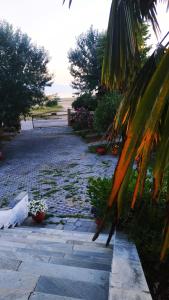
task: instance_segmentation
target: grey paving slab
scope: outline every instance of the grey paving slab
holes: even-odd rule
[[[94,254],[89,256],[85,255],[75,254],[69,255],[71,254],[65,254],[64,257],[64,259],[72,259],[78,261],[91,262],[93,261],[97,263],[109,265],[109,267],[112,261],[112,257],[107,257],[107,255],[101,256],[95,256]]]
[[[18,268],[21,262],[21,261],[15,259],[11,259],[11,257],[7,256],[9,257],[0,257],[0,269],[11,270],[12,270],[16,271]]]
[[[1,270],[0,275],[0,291],[12,291],[16,290],[20,291],[29,292],[33,291],[36,285],[39,276],[35,275],[36,274],[25,273],[23,272],[21,273],[17,271]],[[1,292],[0,294],[1,296]]]
[[[105,253],[107,254],[103,253],[105,252],[101,253],[93,251],[90,251],[90,248],[88,251],[76,250],[73,251],[73,255],[81,257],[87,257],[85,258],[90,257],[91,257],[95,258],[93,257],[104,258],[105,256],[107,257],[112,258],[112,253]]]
[[[59,259],[55,257],[51,257],[49,261],[49,263],[61,265],[64,265],[77,267],[91,269],[100,270],[109,271],[111,270],[111,266],[107,264],[104,264],[100,262],[99,263],[94,260],[89,260],[91,259],[86,260],[86,261],[74,258],[75,259],[70,259],[62,258],[64,259],[59,258]]]
[[[1,239],[1,245],[0,247],[6,246],[14,248],[20,248],[34,250],[34,251],[38,250],[42,250],[56,252],[68,253],[72,253],[73,249],[73,246],[69,244],[63,243],[65,244],[54,243],[56,242],[50,243],[52,242],[47,242],[37,241],[37,243],[26,243],[26,240],[16,239],[10,239],[10,241],[7,239]]]
[[[135,261],[129,260],[128,261],[124,259],[116,258],[117,259],[113,259],[112,268],[112,275],[111,283],[112,281],[112,286],[119,288],[130,289],[145,291],[149,291],[144,275],[141,265]]]
[[[30,296],[29,300],[82,300],[82,297],[81,299],[79,298],[80,299],[77,298],[67,297],[56,295],[41,293],[36,292],[34,293]]]
[[[78,243],[83,242],[87,242],[86,246],[89,245],[88,243],[94,247],[100,246],[105,247],[105,244],[107,239],[107,235],[105,234],[101,234],[98,239],[94,242],[90,242],[92,241],[93,233],[85,232],[68,231],[52,229],[40,228],[18,227],[17,228],[9,229],[5,229],[5,230],[1,232],[1,236],[11,236],[12,239],[14,237],[19,238],[23,237],[26,239],[27,243],[29,243],[29,239],[33,243],[40,240],[46,241],[50,241],[62,243],[71,243],[71,241],[76,241],[77,239]],[[113,243],[113,238],[111,242],[112,243]],[[112,247],[112,244],[109,246]]]
[[[0,289],[0,300],[28,300],[30,295],[30,292],[27,292],[15,289],[11,290],[7,289]]]
[[[150,294],[145,292],[141,292],[136,290],[128,290],[124,289],[112,288],[109,295],[109,300],[152,300],[152,298]]]
[[[93,243],[92,245],[92,241],[89,246],[89,244],[87,245],[81,244],[83,245],[74,245],[73,250],[76,251],[83,251],[98,253],[104,253],[105,255],[107,254],[111,256],[112,256],[112,249],[104,247],[95,247]]]
[[[91,282],[86,282],[76,281],[76,285],[73,280],[63,280],[50,277],[42,276],[41,276],[38,282],[36,287],[36,291],[46,293],[53,294],[70,297],[78,298],[88,300],[95,300],[93,299],[102,300],[107,300],[108,296],[107,290],[108,288],[107,282],[106,281],[105,286],[100,286]]]
[[[16,250],[12,251],[11,252],[7,246],[5,249],[4,247],[2,251],[0,248],[0,257],[4,259],[4,258],[9,259],[13,259],[21,261],[28,261],[35,262],[33,261],[45,262],[49,262],[50,258],[50,256],[39,255],[34,252],[33,254],[29,254],[24,251],[23,252],[19,252]]]
[[[48,274],[48,276],[52,276],[53,277],[62,279],[64,282],[64,279],[69,279],[75,281],[79,280],[80,281],[85,282],[96,283],[96,284],[104,286],[109,277],[109,272],[98,270],[100,271],[90,269],[78,268],[70,266],[58,265],[43,263],[33,262],[35,263],[22,262],[19,267],[19,269],[18,269],[20,273],[25,272],[23,273],[28,273],[40,275],[44,275]]]

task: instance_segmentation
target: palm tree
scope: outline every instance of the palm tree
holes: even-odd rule
[[[113,225],[109,236],[108,243],[110,239],[114,228],[121,214],[121,209],[124,204],[126,188],[129,182],[135,158],[139,157],[139,166],[138,175],[131,203],[131,208],[134,209],[137,199],[142,195],[148,167],[152,150],[156,151],[155,162],[153,168],[154,185],[153,194],[153,199],[154,203],[158,200],[164,175],[168,171],[169,163],[169,135],[168,131],[169,125],[169,52],[167,40],[169,36],[169,31],[166,35],[155,51],[142,68],[139,73],[135,72],[136,66],[138,62],[138,48],[136,34],[139,29],[140,24],[146,19],[151,21],[153,28],[156,33],[160,30],[156,15],[156,5],[158,1],[129,1],[113,0],[111,8],[107,36],[107,44],[104,58],[102,74],[102,82],[110,89],[122,89],[129,75],[131,79],[130,87],[124,94],[124,98],[117,113],[110,134],[113,139],[118,135],[121,129],[125,130],[126,137],[113,178],[112,190],[108,201],[107,214],[114,207],[116,211],[116,221]],[[169,248],[169,179],[168,182],[168,196],[166,200],[166,216],[163,234],[163,245],[161,253],[161,259],[164,258]],[[102,224],[94,237],[95,240],[102,228]],[[165,2],[169,5],[169,1]],[[132,78],[131,74],[135,74]]]
[[[114,121],[110,135],[113,138],[117,136],[121,129],[125,130],[125,140],[113,178],[112,189],[108,201],[107,212],[103,221],[95,235],[93,241],[97,238],[104,225],[105,219],[112,209],[115,209],[116,217],[112,225],[108,240],[109,242],[115,226],[117,223],[121,214],[121,209],[124,205],[126,188],[129,182],[135,158],[139,156],[139,164],[138,175],[131,203],[131,208],[134,209],[137,198],[142,196],[149,162],[152,150],[155,150],[155,162],[153,168],[154,185],[153,194],[153,200],[155,204],[158,200],[164,176],[167,172],[168,180],[168,196],[166,200],[166,216],[164,221],[163,244],[161,255],[163,260],[169,249],[169,162],[169,134],[168,130],[169,126],[169,50],[167,40],[169,32],[139,72],[135,71],[139,61],[137,39],[137,34],[140,25],[145,20],[150,21],[156,34],[160,30],[157,18],[156,6],[159,1],[155,0],[112,0],[107,36],[107,42],[103,64],[102,75],[102,82],[110,89],[122,89],[124,92],[124,98],[120,106]],[[124,85],[129,76],[131,79],[128,89],[124,91]],[[163,0],[167,5],[169,8],[169,0]],[[71,5],[72,0],[69,0],[69,5]]]

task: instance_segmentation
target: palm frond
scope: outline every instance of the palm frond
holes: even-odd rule
[[[119,0],[112,0],[107,35],[107,41],[103,63],[102,74],[102,83],[110,89],[120,89],[124,90],[126,87],[126,82],[130,83],[133,79],[133,75],[140,63],[139,58],[138,52],[137,37],[137,33],[139,30],[139,25],[145,20],[150,21],[152,24],[154,30],[157,35],[160,29],[157,18],[157,14],[156,7],[158,0],[151,0],[147,1],[143,0],[127,0],[123,1]],[[164,1],[169,5],[169,0]]]
[[[152,150],[153,149],[158,135],[158,147],[156,147],[156,152],[157,156],[153,171],[155,186],[154,197],[156,198],[159,193],[161,181],[169,160],[169,153],[168,149],[169,143],[168,131],[169,125],[169,67],[169,50],[162,47],[160,47],[149,59],[140,72],[139,76],[134,83],[126,97],[123,101],[119,111],[116,117],[114,126],[116,134],[119,132],[123,119],[126,126],[126,139],[114,174],[111,194],[108,201],[108,209],[111,209],[117,201],[118,215],[120,215],[121,206],[125,198],[125,194],[127,182],[129,182],[129,175],[133,167],[135,157],[139,156],[140,160],[138,175],[132,200],[131,201],[131,207],[134,208],[138,195],[141,196],[144,188],[144,184],[147,172],[148,164]],[[164,243],[162,253],[163,258],[167,250],[169,239],[164,237],[165,242]]]
[[[72,0],[68,0],[69,2],[69,9],[72,3]],[[67,0],[63,0],[63,5],[66,1]]]

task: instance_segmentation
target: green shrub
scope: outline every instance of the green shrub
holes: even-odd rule
[[[57,99],[49,100],[46,102],[46,106],[49,107],[57,106],[58,104],[58,99],[56,98]]]
[[[94,128],[99,132],[105,132],[109,126],[112,122],[114,118],[116,111],[119,105],[122,98],[122,96],[117,92],[110,92],[106,94],[99,99],[97,108],[96,109],[94,115]]]
[[[130,181],[130,185],[128,186],[128,190],[126,191],[125,204],[123,208],[119,225],[119,229],[123,230],[127,233],[129,237],[133,239],[140,251],[146,258],[152,255],[157,258],[159,258],[160,248],[161,234],[164,224],[163,222],[166,211],[166,204],[164,200],[165,194],[165,183],[164,186],[164,193],[162,193],[158,203],[154,204],[153,202],[149,201],[150,193],[153,181],[151,172],[149,171],[146,179],[145,186],[145,190],[142,198],[137,203],[134,211],[130,211],[130,206],[133,192],[137,177],[137,171],[133,170]],[[112,182],[112,178],[95,178],[91,177],[89,179],[87,192],[90,199],[91,205],[95,207],[95,212],[96,216],[102,217],[104,216],[108,198],[111,190]]]
[[[162,300],[169,299],[169,276],[168,278],[169,270],[169,254],[163,263],[159,262],[160,252],[160,245],[162,241],[162,233],[164,225],[164,218],[167,214],[166,207],[166,196],[167,198],[166,184],[167,178],[164,179],[162,192],[159,201],[156,203],[150,201],[150,192],[152,188],[153,180],[151,169],[149,169],[145,183],[145,188],[143,196],[137,203],[134,211],[130,211],[130,205],[134,188],[138,174],[136,170],[133,170],[130,180],[130,183],[126,192],[124,209],[123,209],[118,229],[123,230],[123,232],[127,233],[128,237],[133,240],[137,247],[148,283],[154,300],[160,299]],[[107,178],[89,178],[88,194],[92,205],[96,207],[96,216],[98,212],[101,217],[105,214],[105,208],[111,188],[111,180]],[[112,221],[113,219],[113,215],[111,215]],[[162,297],[158,298],[160,294]]]
[[[112,180],[109,178],[95,178],[91,177],[88,181],[87,193],[90,199],[90,203],[94,208],[93,214],[94,212],[95,217],[101,218],[104,216],[108,198],[109,194],[111,190]]]
[[[77,109],[75,113],[72,114],[71,119],[71,123],[74,130],[81,130],[92,129],[93,127],[93,116],[92,112],[91,112],[84,108],[79,108],[81,109]]]
[[[72,107],[76,110],[82,108],[84,108],[90,111],[95,111],[95,110],[97,106],[97,101],[96,97],[93,97],[90,93],[86,93],[82,95],[81,95],[78,97],[77,98],[72,104]]]

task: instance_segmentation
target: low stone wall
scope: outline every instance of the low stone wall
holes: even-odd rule
[[[27,218],[28,214],[28,194],[25,192],[21,192],[14,200],[12,204],[8,207],[7,207],[0,209],[0,229],[5,228],[7,228],[11,226],[15,226],[20,224]]]
[[[144,274],[138,254],[135,246],[132,242],[128,241],[127,236],[117,231],[114,237],[113,261],[112,262],[110,278],[109,287],[109,300],[152,300],[150,293]]]

